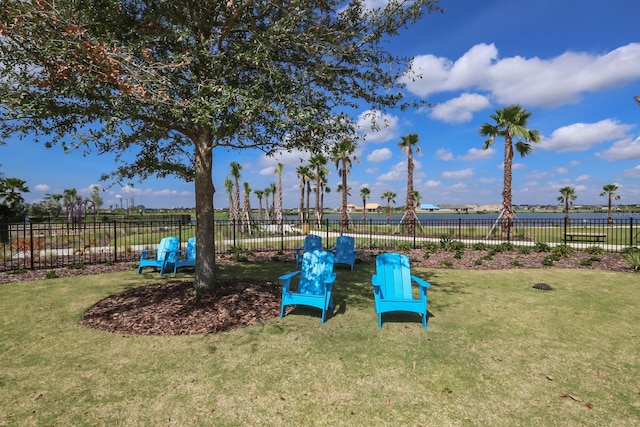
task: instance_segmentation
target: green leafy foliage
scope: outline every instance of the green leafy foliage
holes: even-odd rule
[[[634,251],[628,251],[624,253],[621,255],[623,260],[632,268],[636,271],[640,271],[640,250],[636,250]]]
[[[563,257],[567,257],[574,253],[574,248],[568,245],[558,245],[552,249],[552,254],[556,256]]]
[[[551,248],[547,243],[543,242],[536,242],[533,248],[534,252],[538,252],[539,253],[543,252],[547,252],[551,251]]]
[[[604,249],[602,247],[593,245],[595,246],[591,246],[584,249],[584,253],[585,252],[592,255],[599,255],[604,253]]]
[[[368,9],[360,2],[300,0],[292,2],[236,2],[196,0],[187,3],[155,0],[59,1],[22,1],[0,0],[0,57],[3,61],[0,70],[0,138],[24,137],[69,150],[115,154],[117,167],[103,178],[130,179],[172,175],[195,183],[198,253],[205,268],[196,268],[195,291],[209,291],[216,282],[213,225],[213,151],[217,146],[232,150],[258,147],[269,154],[282,150],[321,151],[328,141],[354,141],[355,124],[344,111],[365,106],[377,111],[408,106],[402,102],[401,77],[407,68],[408,58],[394,56],[387,48],[386,41],[428,12],[441,10],[436,0],[391,1],[378,8]]]

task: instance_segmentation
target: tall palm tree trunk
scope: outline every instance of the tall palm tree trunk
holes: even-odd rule
[[[512,204],[512,166],[513,152],[512,139],[510,135],[507,135],[505,139],[504,164],[503,200],[503,206],[501,224],[503,238],[510,240],[511,236],[511,231],[513,224],[514,216]]]

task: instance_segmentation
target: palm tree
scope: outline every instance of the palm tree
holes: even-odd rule
[[[283,219],[283,210],[282,179],[282,175],[284,167],[284,164],[278,162],[274,172],[277,176],[277,195],[278,199],[276,215],[276,220],[280,227],[282,223]]]
[[[277,192],[277,187],[275,183],[271,183],[269,186],[270,193],[272,198],[271,209],[271,214],[275,216],[276,211],[275,208],[275,204]]]
[[[315,203],[314,218],[319,226],[322,214],[320,203],[322,188],[322,171],[327,162],[327,158],[322,154],[314,154],[310,159],[310,168],[314,169],[315,175],[316,190],[315,193]]]
[[[621,199],[619,195],[615,194],[619,187],[615,184],[607,184],[603,186],[603,192],[600,193],[600,196],[608,195],[608,225],[613,227],[614,222],[612,214],[612,200],[616,200]]]
[[[234,161],[230,163],[231,172],[230,174],[234,181],[233,200],[233,215],[231,219],[237,221],[240,219],[240,183],[239,185],[240,173],[242,167],[239,163]]]
[[[494,142],[496,137],[505,137],[504,159],[503,208],[501,213],[503,233],[509,240],[514,217],[512,202],[512,163],[514,155],[514,139],[516,151],[523,157],[532,152],[532,147],[529,142],[539,143],[541,139],[539,131],[527,129],[528,121],[532,114],[518,105],[510,105],[501,110],[497,110],[491,117],[496,124],[484,123],[479,130],[481,135],[489,138],[484,142],[483,149],[488,149]]]
[[[398,195],[392,191],[386,191],[381,197],[381,198],[386,200],[387,205],[386,212],[386,224],[390,226],[390,217],[391,203],[395,203],[395,199]]]
[[[243,203],[242,216],[243,232],[245,231],[244,228],[249,225],[251,217],[251,213],[250,198],[251,190],[250,186],[248,182],[243,182],[244,190],[244,196]]]
[[[269,186],[265,188],[263,192],[265,197],[265,218],[267,221],[271,221],[270,220],[269,198],[272,193],[270,192],[272,191],[270,186]]]
[[[300,189],[299,212],[298,216],[301,223],[305,221],[305,191],[307,183],[307,179],[310,173],[309,166],[301,165],[296,168],[297,175],[300,179]]]
[[[564,210],[565,214],[565,227],[570,227],[569,210],[569,206],[574,204],[573,202],[577,197],[575,193],[575,189],[571,187],[567,186],[560,189],[559,191],[561,195],[557,199],[561,204],[562,202],[565,206]]]
[[[402,137],[402,140],[398,143],[403,153],[407,154],[407,172],[408,176],[407,181],[406,213],[405,218],[407,226],[406,230],[408,234],[413,234],[416,221],[414,191],[413,187],[414,161],[413,159],[414,147],[417,154],[421,154],[421,149],[417,144],[420,137],[416,134],[409,134]]]
[[[4,178],[0,180],[0,199],[3,199],[11,210],[15,209],[24,203],[24,198],[22,197],[22,193],[30,192],[30,191],[24,180],[17,178]]]
[[[353,154],[357,147],[356,143],[348,139],[344,139],[333,146],[331,153],[332,160],[334,161],[341,180],[342,201],[341,202],[341,232],[344,233],[348,231],[347,195],[348,191],[347,178],[350,172],[352,161],[360,162],[359,161],[358,157]]]
[[[255,190],[254,193],[258,199],[259,203],[258,220],[261,221],[263,220],[263,215],[262,200],[264,193],[264,191],[262,190]]]
[[[321,194],[320,201],[320,207],[319,211],[320,211],[319,223],[322,221],[324,213],[324,199],[325,193],[331,193],[331,188],[327,187],[329,170],[324,167],[321,170],[321,187],[320,196]]]
[[[223,185],[228,196],[228,205],[229,203],[228,212],[228,217],[231,221],[235,216],[233,210],[234,209],[233,196],[233,182],[230,178],[226,177],[223,182]]]
[[[362,200],[363,204],[362,219],[362,223],[365,224],[366,222],[366,211],[367,213],[366,204],[368,198],[369,198],[370,194],[370,190],[366,187],[362,187],[360,191],[360,196]]]

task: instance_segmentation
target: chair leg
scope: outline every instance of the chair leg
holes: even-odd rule
[[[382,313],[378,314],[378,327],[381,328],[382,328],[382,314],[380,314]]]
[[[427,313],[426,313],[422,315],[422,320],[423,328],[426,329],[427,329]]]

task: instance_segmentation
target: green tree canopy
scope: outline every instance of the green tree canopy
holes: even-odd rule
[[[437,0],[391,0],[382,7],[368,10],[360,0],[295,0],[279,2],[260,0],[207,1],[203,0],[42,0],[30,1],[0,0],[0,104],[1,137],[28,136],[46,144],[116,155],[118,166],[110,176],[123,179],[173,175],[195,182],[197,232],[196,291],[211,290],[215,284],[215,259],[213,225],[213,150],[219,146],[229,149],[258,148],[267,153],[294,148],[314,151],[328,133],[332,135],[349,126],[350,120],[334,120],[346,107],[361,108],[363,104],[380,111],[400,105],[402,96],[398,78],[406,69],[408,59],[396,57],[386,49],[385,41],[426,12],[438,9]]]

